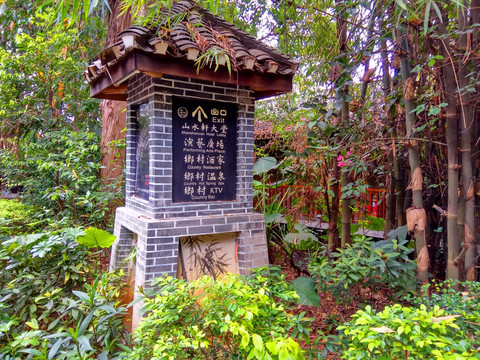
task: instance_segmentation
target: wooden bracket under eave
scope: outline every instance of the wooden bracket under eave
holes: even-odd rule
[[[143,71],[143,73],[153,78],[162,78],[164,74],[162,73],[151,72],[147,71]]]

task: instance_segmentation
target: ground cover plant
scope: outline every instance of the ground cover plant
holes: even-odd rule
[[[425,354],[430,353],[437,359],[478,359],[478,334],[480,293],[477,283],[463,283],[470,292],[461,294],[454,290],[455,284],[434,285],[430,295],[421,297],[410,288],[405,297],[404,281],[412,277],[401,273],[412,267],[407,248],[395,240],[375,244],[363,238],[346,248],[342,257],[333,257],[331,262],[315,270],[317,264],[312,251],[311,270],[313,278],[299,277],[287,256],[282,266],[256,270],[250,277],[228,276],[221,281],[205,277],[191,283],[167,277],[156,279],[153,286],[144,295],[146,317],[132,337],[125,331],[122,320],[127,308],[119,302],[124,273],[99,272],[97,256],[99,246],[109,246],[114,239],[110,234],[94,228],[83,230],[70,229],[49,233],[20,236],[4,241],[1,246],[0,261],[5,270],[0,275],[0,357],[7,359],[180,359],[241,359],[361,359],[368,357],[383,359],[405,359],[428,358]],[[347,264],[352,266],[352,277],[345,278]],[[298,279],[307,279],[308,283],[299,285]],[[341,300],[350,297],[349,305]],[[392,273],[398,272],[396,280],[392,278]],[[306,305],[305,299],[314,305]]]
[[[475,347],[475,342],[457,325],[457,315],[451,315],[437,305],[428,310],[424,304],[419,307],[403,307],[398,304],[386,307],[383,311],[377,313],[369,306],[353,315],[351,320],[337,329],[343,331],[347,338],[348,344],[342,356],[343,359],[359,359],[372,358],[384,360],[399,359],[452,359],[463,360],[480,358],[480,354]],[[480,320],[478,316],[474,320]]]
[[[406,298],[415,306],[424,306],[429,310],[439,307],[445,311],[449,315],[455,317],[455,322],[461,331],[465,333],[470,341],[475,347],[480,348],[480,339],[477,335],[480,330],[480,283],[467,281],[463,282],[448,280],[441,282],[433,282],[424,286],[422,289],[424,296],[410,297]],[[458,291],[462,289],[465,291]]]
[[[207,276],[190,282],[169,277],[161,277],[154,280],[154,292],[145,299],[144,311],[148,313],[135,332],[134,349],[125,356],[129,359],[247,359],[274,359],[285,360],[304,359],[304,354],[298,343],[288,334],[292,329],[296,329],[295,335],[301,338],[308,335],[308,323],[301,314],[297,316],[288,315],[282,302],[276,302],[273,295],[278,295],[285,301],[293,301],[297,295],[278,279],[275,286],[270,287],[268,280],[260,274],[252,279],[228,274],[223,279],[215,280]]]
[[[6,186],[17,186],[23,189],[21,195],[24,202],[36,206],[39,217],[49,220],[48,225],[54,228],[63,228],[71,226],[94,226],[106,228],[112,225],[111,208],[114,204],[119,204],[122,196],[121,178],[116,184],[104,184],[99,176],[101,152],[98,144],[99,136],[93,132],[77,132],[69,130],[58,130],[45,133],[39,138],[24,143],[18,154],[0,150],[0,164],[4,177]]]
[[[367,288],[372,295],[382,288],[394,289],[398,295],[417,290],[416,277],[416,264],[408,256],[414,250],[407,248],[408,241],[387,240],[376,243],[362,236],[353,237],[353,243],[344,249],[340,249],[332,254],[314,258],[309,265],[309,269],[321,292],[330,292],[339,302],[346,303],[363,297]]]
[[[86,231],[71,229],[48,233],[18,236],[5,241],[0,245],[0,265],[5,270],[0,273],[0,358],[5,359],[73,359],[110,358],[125,340],[127,335],[123,328],[122,319],[125,309],[118,300],[123,282],[123,272],[111,273],[99,272],[95,254],[100,247],[110,246],[112,240],[111,235],[100,230],[91,228]]]
[[[361,247],[356,247],[356,251],[347,251],[344,259],[334,259],[328,266],[329,272],[317,277],[318,287],[312,278],[299,277],[296,269],[292,268],[287,257],[278,263],[294,288],[299,291],[300,305],[292,313],[305,312],[308,317],[313,318],[310,344],[303,344],[308,359],[363,359],[367,358],[392,359],[473,359],[480,358],[478,334],[480,321],[478,309],[480,302],[478,283],[461,283],[467,291],[462,293],[455,289],[458,284],[447,281],[424,287],[421,292],[416,285],[414,270],[406,279],[414,280],[406,289],[401,276],[391,284],[387,283],[388,274],[382,279],[377,271],[389,265],[383,265],[377,269],[368,259],[368,254],[373,250],[364,243]],[[391,241],[378,255],[382,259],[395,248],[390,246],[396,243]],[[411,263],[404,268],[414,268],[413,262],[400,256],[398,266],[405,261]],[[348,277],[346,267],[351,261],[353,277]],[[377,278],[370,280],[360,275],[374,273]],[[401,253],[408,254],[410,250],[404,249]],[[367,252],[361,251],[362,247],[368,247]],[[299,279],[307,280],[297,284]],[[339,273],[335,272],[337,263]],[[394,254],[392,260],[398,256]]]
[[[38,217],[39,208],[34,206],[25,204],[16,199],[0,199],[0,239],[13,236],[37,232],[39,230],[46,224],[46,221]]]

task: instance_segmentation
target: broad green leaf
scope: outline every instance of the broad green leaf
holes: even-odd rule
[[[93,350],[92,346],[91,346],[88,338],[84,335],[77,337],[77,340],[81,347],[82,348],[87,351],[92,350]]]
[[[298,305],[310,305],[314,306],[321,307],[321,302],[314,280],[311,278],[303,277],[299,277],[292,282],[292,286],[299,296]]]
[[[257,175],[266,173],[277,165],[277,161],[275,158],[271,157],[263,157],[258,159],[253,168],[254,174]]]
[[[115,240],[115,236],[105,231],[97,228],[91,227],[85,230],[85,235],[77,238],[76,241],[81,244],[85,245],[90,248],[95,247],[99,247],[106,248],[111,246]]]
[[[23,349],[18,352],[24,353],[35,356],[39,356],[41,357],[44,355],[39,350],[31,348],[26,348],[28,349]]]
[[[82,322],[79,328],[78,335],[83,335],[83,334],[88,327],[94,315],[95,309],[93,309]]]
[[[405,241],[408,234],[408,232],[407,225],[403,225],[405,226],[402,226],[390,231],[387,235],[387,238],[390,239],[396,239],[400,242]]]
[[[253,334],[252,337],[252,341],[255,347],[259,352],[263,351],[264,348],[263,341],[260,335],[256,334]]]
[[[250,338],[250,336],[246,330],[242,327],[240,327],[239,330],[239,332],[241,336],[241,341],[240,345],[242,348],[246,348],[248,346]]]
[[[58,352],[62,344],[69,340],[67,339],[65,339],[59,338],[56,343],[53,345],[48,354],[48,360],[54,359]]]
[[[402,0],[396,0],[396,2],[399,6],[405,10],[407,10],[407,7],[404,1]]]
[[[90,299],[87,293],[75,290],[71,291],[79,298],[82,300],[84,300],[89,301]]]
[[[268,224],[269,224],[275,221],[280,219],[282,215],[279,213],[267,213],[269,214],[265,214],[265,223]]]

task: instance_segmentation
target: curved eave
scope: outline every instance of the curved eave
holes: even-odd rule
[[[247,87],[254,91],[257,100],[290,92],[292,91],[292,75],[286,75],[262,73],[251,71],[242,71],[229,73],[225,66],[218,67],[217,71],[207,68],[202,68],[198,73],[196,67],[192,62],[181,59],[173,59],[167,56],[158,56],[145,53],[139,49],[134,49],[112,65],[106,66],[106,70],[90,83],[90,97],[126,101],[128,79],[139,72],[147,74],[153,77],[160,77],[168,75],[211,81],[215,81],[219,83],[234,84]]]

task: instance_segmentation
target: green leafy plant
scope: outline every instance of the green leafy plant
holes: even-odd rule
[[[5,237],[19,235],[36,232],[46,223],[46,219],[39,219],[35,216],[40,210],[34,206],[25,204],[16,199],[0,199],[0,237],[5,236]],[[32,221],[33,217],[37,220]]]
[[[268,284],[268,280],[257,273],[255,283],[251,285],[248,280],[239,276],[226,275],[223,280],[216,281],[206,276],[190,283],[170,277],[162,277],[154,280],[155,296],[145,298],[144,310],[148,314],[137,329],[135,335],[135,345],[132,351],[124,355],[129,359],[244,359],[304,359],[303,352],[298,343],[289,336],[289,330],[295,327],[303,319],[296,316],[289,316],[282,305],[275,302],[271,295],[269,288],[258,287],[258,283]]]
[[[10,152],[0,150],[0,165],[4,174],[7,184],[11,186],[21,186],[23,190],[23,201],[42,209],[41,216],[50,219],[50,226],[56,228],[83,225],[92,225],[107,228],[112,220],[110,206],[121,198],[121,188],[116,188],[114,184],[103,184],[99,177],[101,152],[99,146],[100,139],[94,132],[76,132],[69,130],[59,130],[45,133],[39,138],[30,139],[23,144],[20,158]]]
[[[77,242],[86,246],[89,248],[97,247],[98,248],[107,248],[111,246],[115,240],[115,236],[106,231],[93,227],[89,227],[84,231],[84,235],[82,235],[76,238]]]
[[[122,270],[111,273],[98,273],[94,264],[94,254],[84,245],[75,240],[85,235],[82,230],[68,229],[51,233],[17,236],[0,244],[0,264],[6,270],[0,273],[0,355],[1,359],[89,359],[93,357],[101,359],[110,358],[121,346],[129,341],[122,324],[125,308],[119,301],[124,275]]]
[[[406,359],[454,359],[458,360],[467,359],[478,359],[480,354],[472,345],[472,341],[460,328],[457,324],[457,316],[448,314],[437,306],[429,310],[423,305],[418,308],[403,307],[397,304],[392,306],[388,306],[381,312],[377,313],[369,306],[353,315],[351,321],[337,328],[347,337],[348,344],[343,354],[342,359],[360,359],[373,358],[383,360]]]
[[[413,250],[407,248],[405,241],[390,240],[374,243],[364,237],[355,237],[353,243],[344,249],[340,249],[329,257],[323,256],[312,260],[309,267],[310,272],[317,283],[320,291],[325,292],[332,292],[338,302],[351,301],[353,297],[361,298],[362,294],[361,290],[368,287],[371,293],[375,290],[386,287],[395,289],[402,293],[416,289],[415,273],[416,265],[407,255]]]
[[[433,282],[422,287],[423,296],[416,296],[410,295],[406,296],[406,300],[417,306],[423,305],[429,310],[439,307],[443,309],[448,315],[458,316],[455,322],[465,334],[466,333],[476,347],[480,347],[480,340],[476,335],[480,330],[480,283],[476,282],[462,282],[447,280],[443,282]],[[463,288],[467,291],[461,292],[456,290],[457,287]]]

